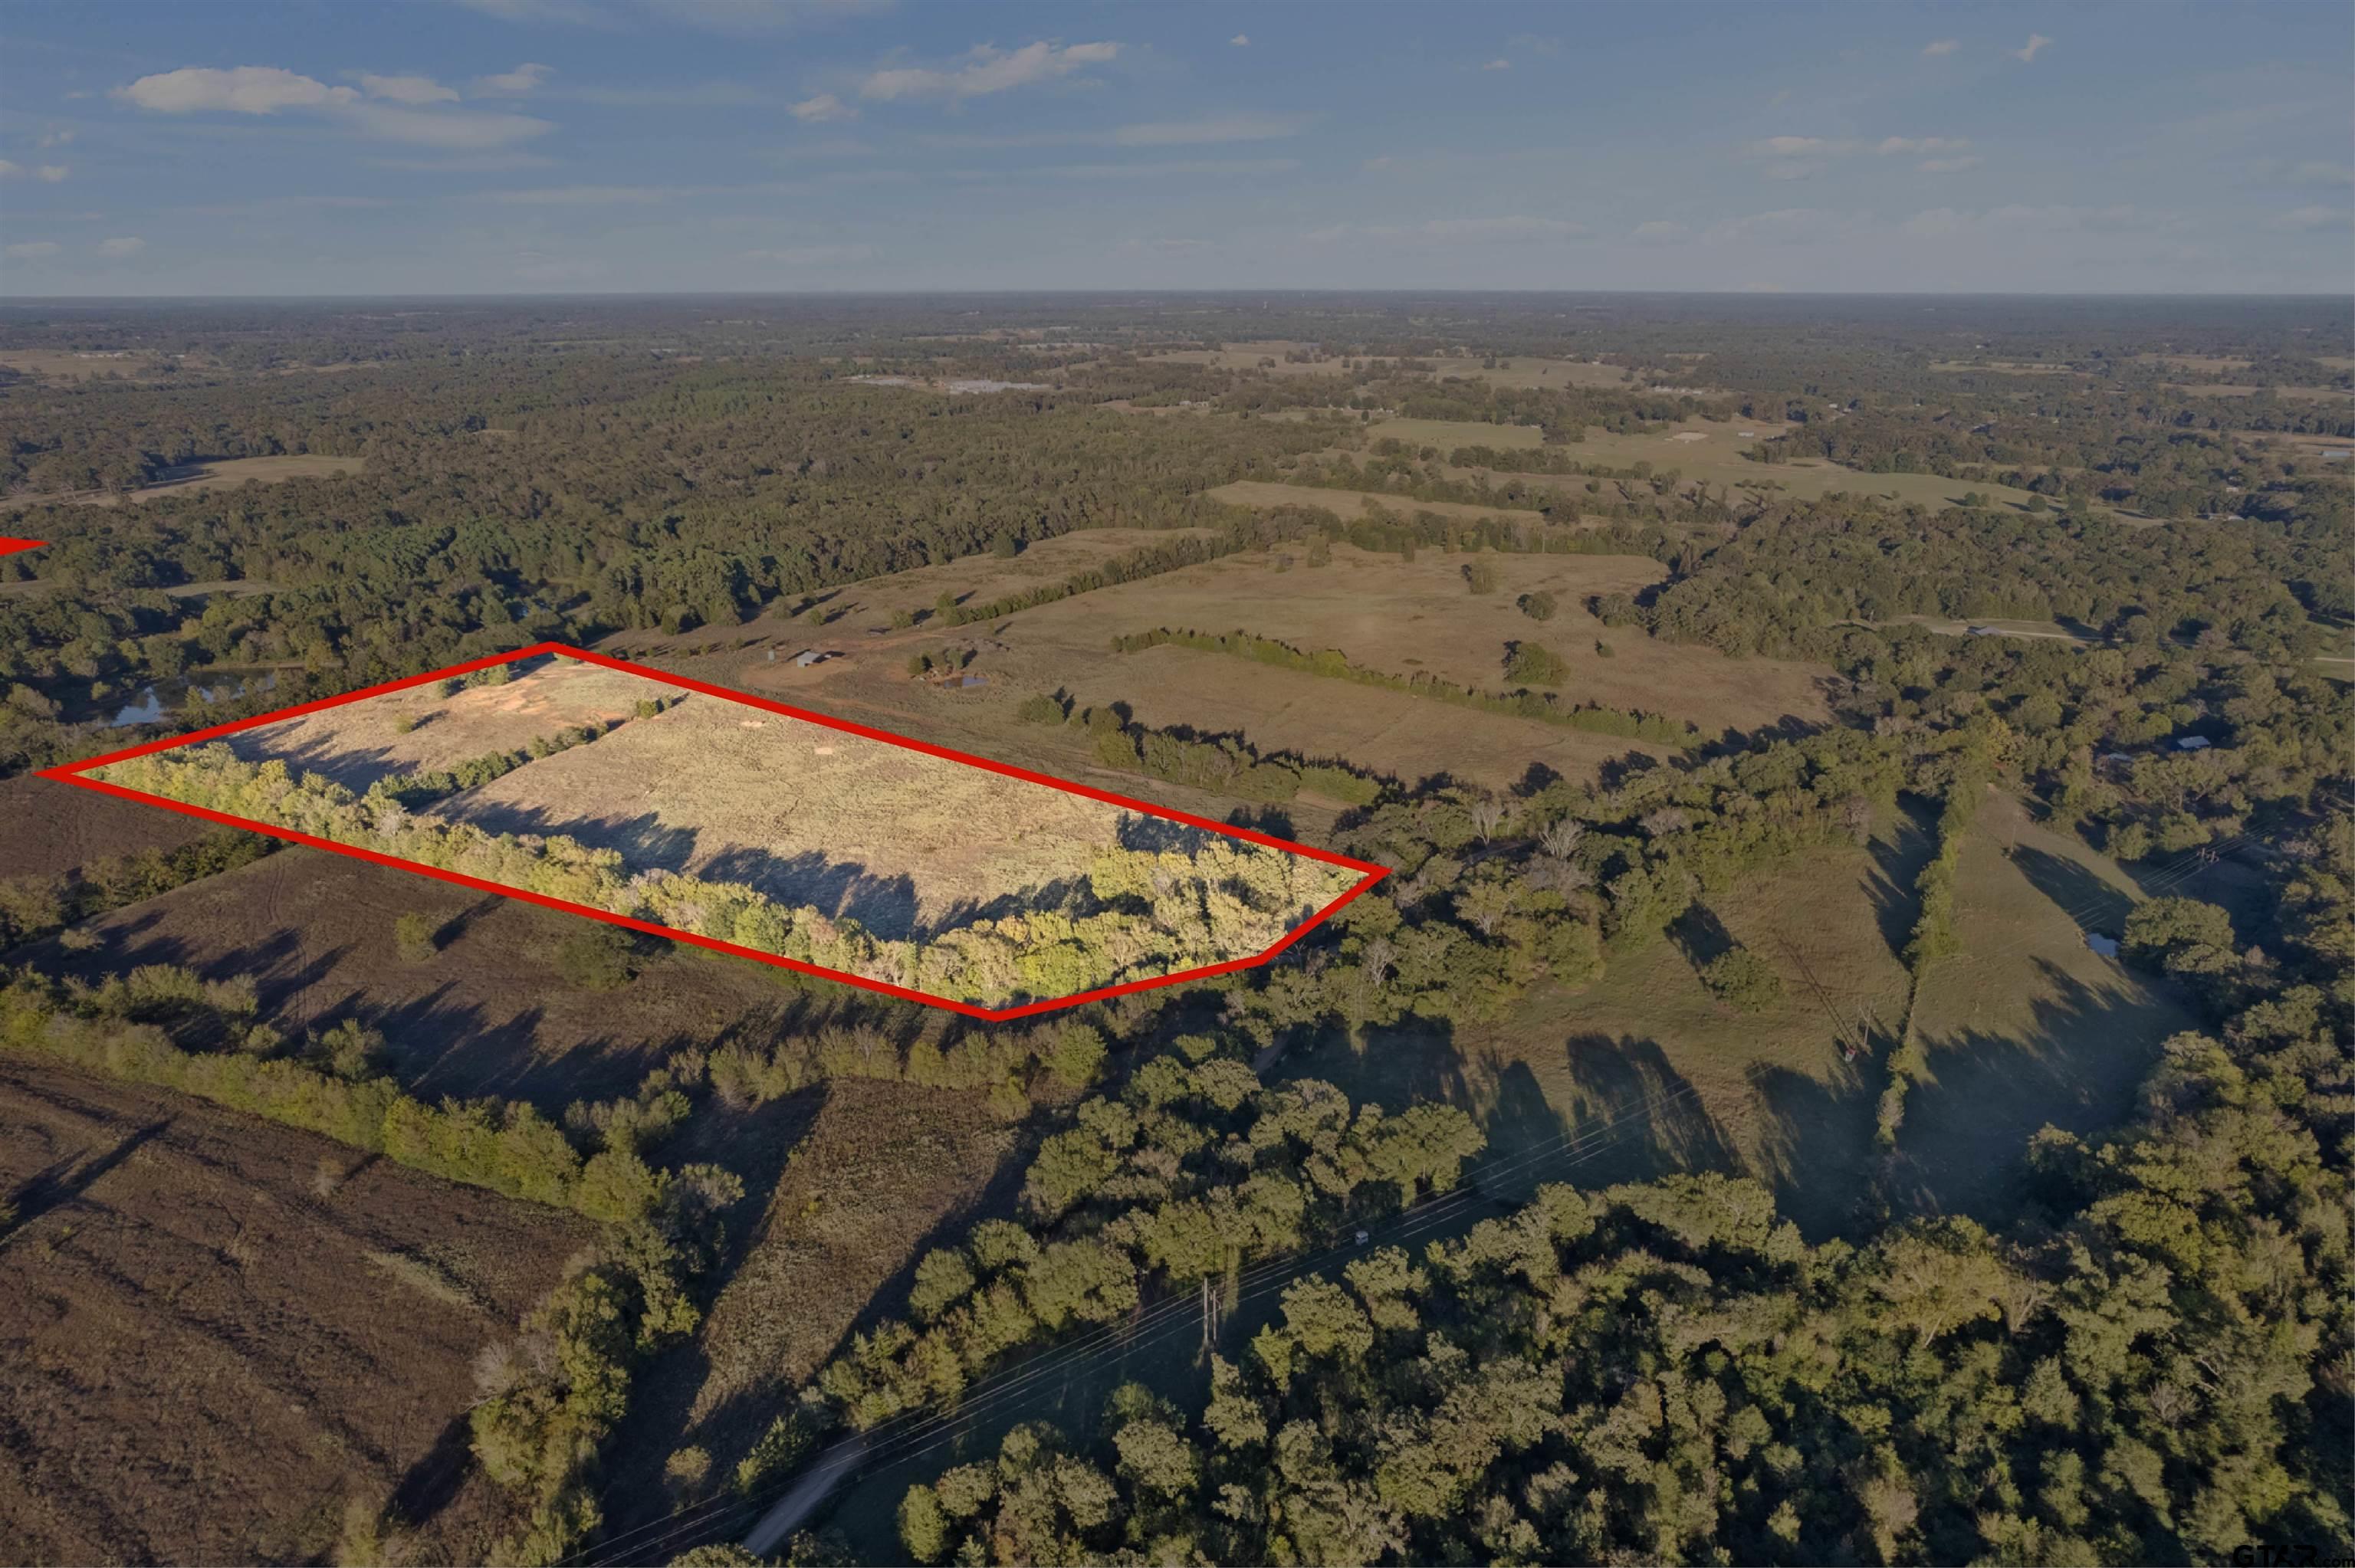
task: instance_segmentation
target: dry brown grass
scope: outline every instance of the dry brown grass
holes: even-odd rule
[[[560,832],[620,852],[632,867],[660,866],[717,880],[749,883],[780,903],[850,915],[879,934],[896,938],[970,907],[1086,874],[1095,850],[1117,843],[1124,809],[799,720],[698,695],[655,718],[634,720],[602,740],[533,763],[448,801],[439,813],[496,832]]]
[[[0,350],[0,366],[22,374],[53,381],[85,381],[112,374],[128,379],[145,379],[154,376],[162,362],[158,356],[140,351],[99,352],[35,349]]]
[[[98,490],[17,496],[0,503],[6,506],[61,503],[115,506],[126,499],[134,502],[231,487],[249,482],[273,483],[293,479],[344,477],[363,471],[363,459],[304,454],[203,461],[166,471],[156,482],[122,495]]]
[[[488,753],[512,751],[571,726],[629,718],[641,699],[681,696],[682,689],[638,675],[566,659],[545,659],[502,685],[467,686],[444,698],[428,685],[363,700],[241,732],[227,741],[246,760],[282,759],[307,771],[324,773],[358,793],[382,777],[445,769]],[[398,726],[406,720],[416,726],[405,733]]]

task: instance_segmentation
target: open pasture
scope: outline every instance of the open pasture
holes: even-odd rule
[[[2029,492],[1987,482],[1945,478],[1929,473],[1867,473],[1826,461],[1764,463],[1745,459],[1740,452],[1781,433],[1785,428],[1774,422],[1693,420],[1678,425],[1674,430],[1622,436],[1590,428],[1582,440],[1561,449],[1572,460],[1623,469],[1646,461],[1657,472],[1675,469],[1688,483],[1705,483],[1712,489],[1745,489],[1802,500],[1815,500],[1838,493],[1931,506],[1958,504],[1966,493],[1976,492],[1999,503],[2024,506],[2031,498]],[[1564,487],[1583,487],[1584,478],[1568,475],[1551,482]],[[1743,430],[1755,431],[1753,440],[1742,439]]]
[[[680,697],[684,691],[644,677],[571,660],[547,658],[507,668],[522,672],[503,684],[464,685],[446,696],[434,685],[419,686],[240,732],[226,741],[240,757],[250,762],[279,758],[307,772],[323,773],[361,794],[378,779],[450,769],[473,758],[523,749],[533,738],[552,737],[567,727],[630,719],[641,700]]]
[[[1499,356],[1487,365],[1476,356],[1441,356],[1423,361],[1438,377],[1480,380],[1497,387],[1518,389],[1582,388],[1638,388],[1649,383],[1640,370],[1631,376],[1622,366],[1583,361],[1534,356]]]
[[[144,379],[155,376],[165,362],[163,356],[138,350],[85,351],[19,348],[0,350],[0,367],[45,380],[66,382],[86,381],[110,376],[129,379]]]
[[[1912,1090],[1898,1145],[1897,1190],[1919,1207],[1991,1215],[2014,1189],[2029,1140],[2046,1124],[2082,1132],[2112,1124],[2130,1112],[2137,1086],[2169,1036],[2200,1024],[2173,990],[2090,949],[2088,933],[2118,937],[2129,907],[2144,895],[2134,877],[2077,839],[2042,827],[2012,796],[1990,793],[1965,843],[1956,888],[1957,955],[1934,964],[1918,997],[1915,1024],[1927,1049],[1931,1081]],[[2177,876],[2154,891],[2206,895]]]
[[[23,494],[0,502],[0,505],[19,507],[48,503],[62,503],[114,506],[126,500],[136,502],[234,487],[249,482],[273,483],[293,479],[335,478],[360,472],[365,465],[361,458],[305,454],[239,459],[209,460],[165,470],[155,482],[123,494],[96,489],[51,494]]]
[[[1566,1181],[1592,1188],[1689,1169],[1747,1171],[1774,1187],[1785,1212],[1817,1239],[1851,1227],[1871,1176],[1874,1106],[1884,1078],[1870,1058],[1843,1059],[1838,1041],[1876,1024],[1885,1037],[1902,1019],[1907,980],[1898,951],[1912,920],[1911,885],[1932,846],[1920,823],[1902,813],[1862,849],[1825,847],[1768,869],[1704,903],[1664,937],[1632,950],[1614,949],[1604,980],[1582,991],[1541,986],[1492,1023],[1371,1030],[1360,1044],[1336,1037],[1284,1062],[1284,1075],[1324,1078],[1393,1109],[1436,1098],[1465,1107],[1487,1131],[1492,1159],[1521,1160],[1507,1199],[1542,1181]],[[1783,980],[1782,996],[1759,1012],[1736,1012],[1702,987],[1698,968],[1737,942],[1764,959]]]
[[[414,1562],[479,1562],[515,1520],[513,1501],[469,1464],[464,1442],[476,1353],[515,1335],[517,1323],[592,1239],[593,1226],[577,1217],[439,1181],[325,1139],[158,1091],[91,1079],[26,1058],[0,1055],[0,1192],[12,1196],[19,1217],[0,1244],[0,1561],[323,1563],[333,1558],[349,1505],[372,1512],[390,1501],[414,1527]]]
[[[1095,851],[1119,842],[1127,811],[1116,806],[781,715],[698,695],[654,718],[634,720],[595,744],[566,750],[450,799],[438,813],[496,832],[565,833],[592,846],[617,849],[630,867],[676,870],[716,881],[747,883],[781,904],[854,917],[876,935],[896,938],[995,906],[1007,912],[1059,900],[1046,890],[1083,883]]]

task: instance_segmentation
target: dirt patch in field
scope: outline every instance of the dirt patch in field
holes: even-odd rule
[[[464,687],[445,697],[432,684],[364,700],[239,733],[226,743],[250,762],[278,758],[364,793],[379,777],[447,769],[485,754],[511,752],[574,726],[631,719],[640,701],[679,697],[683,691],[651,679],[569,659],[549,658],[508,667],[522,672],[503,684]]]
[[[0,880],[65,877],[106,856],[130,856],[146,849],[175,850],[212,832],[211,824],[51,780],[27,776],[0,781]]]
[[[510,1501],[470,1466],[464,1430],[476,1352],[504,1337],[593,1236],[586,1221],[428,1178],[326,1140],[151,1090],[93,1080],[18,1057],[0,1057],[0,1186],[14,1193],[21,1218],[0,1248],[0,1558],[11,1562],[325,1562],[332,1555],[348,1502],[373,1509],[396,1497],[421,1529],[421,1561],[480,1561],[513,1519]]]

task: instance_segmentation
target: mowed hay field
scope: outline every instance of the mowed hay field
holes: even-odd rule
[[[2041,827],[2013,796],[1990,794],[1966,841],[1957,881],[1956,927],[1962,951],[1933,966],[1917,1001],[1916,1029],[1927,1047],[1931,1082],[1911,1090],[1898,1146],[1897,1185],[1921,1207],[1987,1213],[2013,1190],[2029,1141],[2046,1124],[2082,1132],[2114,1123],[2130,1111],[2138,1085],[2169,1035],[2200,1025],[2172,989],[2090,950],[2086,932],[2116,937],[2140,891],[2120,868],[2072,836]],[[2161,887],[2198,896],[2198,888]]]
[[[322,773],[362,794],[379,778],[450,768],[485,754],[514,751],[570,727],[631,718],[639,701],[682,696],[684,690],[651,678],[570,659],[548,657],[506,667],[517,673],[503,684],[463,687],[445,698],[431,684],[363,699],[240,733],[226,740],[238,756],[249,761],[281,759],[305,771]]]
[[[480,1562],[514,1519],[512,1500],[466,1463],[464,1423],[479,1351],[515,1335],[517,1323],[594,1238],[587,1221],[407,1171],[323,1139],[217,1110],[183,1097],[90,1079],[16,1056],[0,1056],[0,1189],[14,1195],[20,1219],[0,1245],[0,1560],[15,1563],[297,1563],[330,1561],[350,1502],[373,1510],[389,1499],[418,1529],[415,1562]]]
[[[1435,447],[1444,452],[1465,445],[1485,445],[1500,450],[1536,448],[1543,444],[1543,431],[1535,426],[1483,423],[1473,421],[1391,418],[1360,428],[1369,440],[1394,440],[1419,447]]]
[[[1119,844],[1127,809],[791,717],[698,695],[655,717],[634,720],[602,740],[541,759],[434,807],[435,813],[496,832],[565,833],[592,846],[615,848],[632,868],[662,868],[753,886],[786,906],[812,905],[890,938],[968,917],[972,911],[1086,877],[1096,851]]]
[[[1869,1019],[1893,1032],[1902,1018],[1908,980],[1899,954],[1912,918],[1911,886],[1932,845],[1911,814],[1900,814],[1865,848],[1825,848],[1766,869],[1705,904],[1665,938],[1611,956],[1604,979],[1582,991],[1542,987],[1492,1023],[1372,1031],[1358,1044],[1337,1037],[1283,1063],[1284,1075],[1325,1078],[1393,1109],[1433,1099],[1461,1105],[1487,1130],[1494,1160],[1518,1161],[1495,1188],[1508,1200],[1544,1180],[1594,1187],[1678,1171],[1713,1169],[1749,1172],[1775,1189],[1784,1212],[1817,1238],[1849,1227],[1871,1180],[1874,1106],[1885,1077],[1870,1057],[1844,1061],[1836,1042]],[[1752,949],[1783,978],[1783,996],[1759,1013],[1736,1012],[1701,986],[1698,969],[1731,941]]]
[[[85,950],[68,950],[52,939],[6,956],[49,972],[93,980],[150,963],[185,964],[208,980],[248,977],[256,984],[263,1020],[293,1040],[353,1017],[387,1035],[387,1070],[426,1101],[491,1094],[530,1100],[555,1117],[573,1099],[626,1096],[677,1049],[709,1046],[746,1032],[773,1035],[778,1009],[804,1003],[805,982],[774,967],[648,941],[649,959],[637,978],[615,991],[581,991],[557,979],[560,946],[589,927],[581,917],[463,888],[323,851],[292,846],[263,860],[99,916],[80,927],[97,940]],[[403,960],[392,938],[395,919],[415,911],[433,922],[440,948],[422,963]],[[810,980],[810,997],[822,1000],[841,988]]]

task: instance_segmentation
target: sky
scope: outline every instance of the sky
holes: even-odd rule
[[[2258,4],[1514,4],[1479,0],[1080,5],[866,0],[13,0],[0,9],[0,295],[280,295],[939,290],[1408,289],[1871,291],[2344,293],[2355,289],[2355,5],[2282,0]]]

